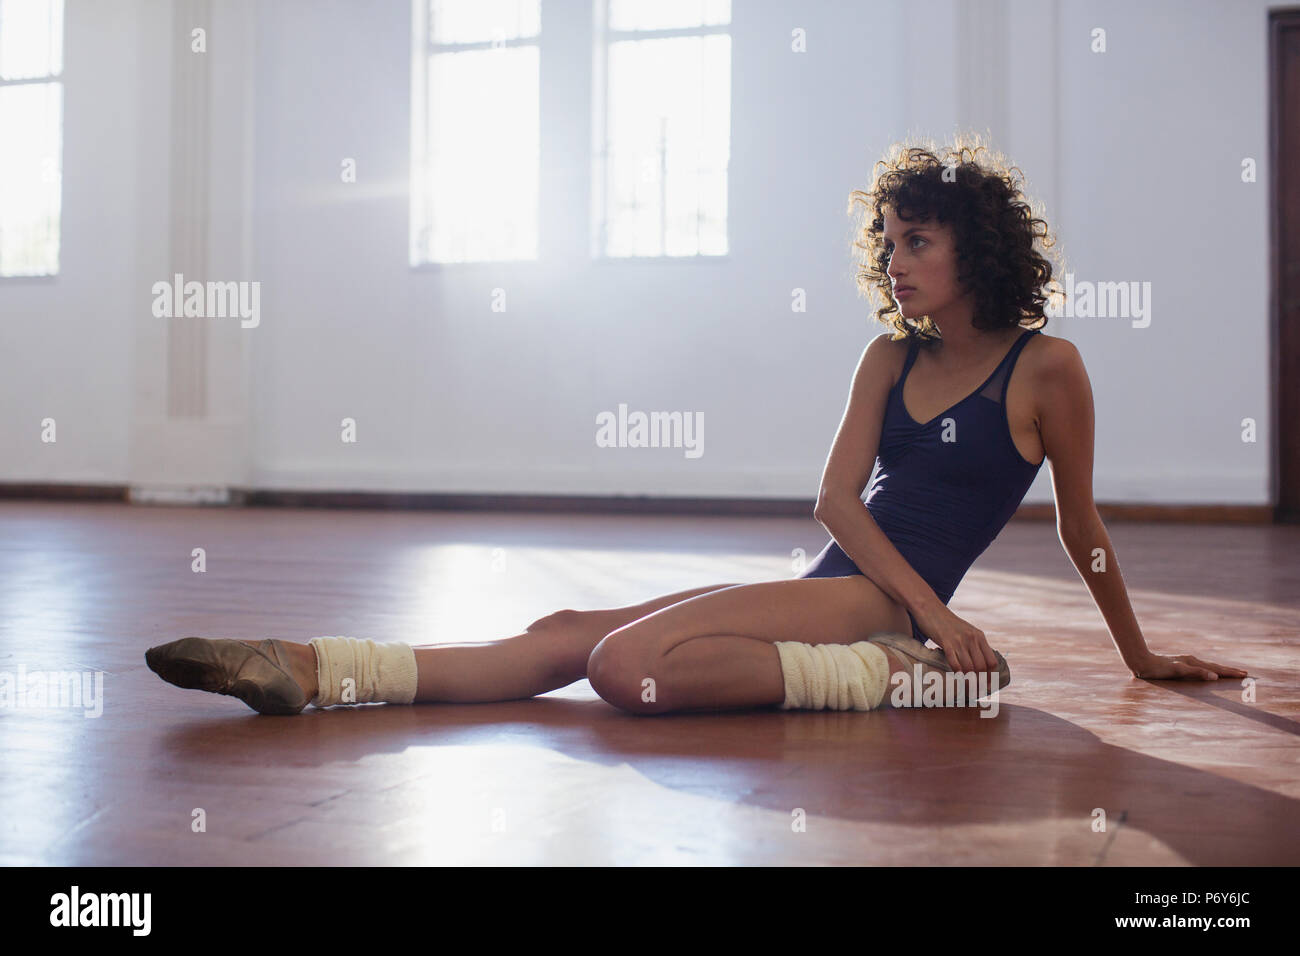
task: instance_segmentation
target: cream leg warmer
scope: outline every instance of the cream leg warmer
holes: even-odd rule
[[[405,643],[377,643],[372,640],[332,636],[312,638],[309,642],[316,651],[319,689],[311,704],[320,708],[341,704],[384,702],[411,704],[414,700],[417,688],[417,668],[413,648]]]
[[[872,710],[880,705],[887,691],[890,667],[887,655],[879,646],[866,641],[850,644],[810,644],[794,642],[775,642],[781,660],[786,696],[780,709]]]

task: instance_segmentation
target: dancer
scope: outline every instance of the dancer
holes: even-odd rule
[[[297,714],[305,708],[369,703],[482,702],[528,698],[587,677],[600,697],[628,713],[651,714],[755,708],[865,710],[901,705],[888,688],[940,675],[944,682],[942,705],[953,706],[954,674],[961,699],[979,675],[979,697],[1009,684],[1010,669],[982,631],[946,606],[960,581],[1016,510],[1045,460],[1051,461],[1059,537],[1103,617],[1122,660],[1135,676],[1151,679],[1245,677],[1246,671],[1185,655],[1161,656],[1147,647],[1127,595],[1115,553],[1092,497],[1093,417],[1091,386],[1078,351],[1068,341],[1042,334],[1053,267],[1034,246],[1053,247],[1044,220],[1033,215],[1010,166],[975,139],[959,138],[949,147],[895,145],[877,167],[870,190],[850,194],[850,208],[864,207],[854,245],[860,255],[859,287],[884,299],[875,317],[893,330],[872,340],[860,358],[825,469],[814,514],[832,538],[801,576],[786,580],[701,587],[626,607],[588,611],[563,609],[534,622],[522,634],[492,642],[412,646],[346,637],[317,637],[305,644],[281,640],[245,641],[188,637],[146,651],[147,665],[169,683],[238,697],[261,714]]]

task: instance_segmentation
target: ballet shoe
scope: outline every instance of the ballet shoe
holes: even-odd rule
[[[900,633],[880,633],[869,638],[868,642],[885,646],[914,661],[931,666],[943,672],[952,673],[953,669],[948,663],[946,656],[941,649],[931,648],[923,644],[914,638]],[[999,690],[1009,685],[1011,678],[1009,666],[1001,653],[994,649],[993,653],[998,664]]]
[[[237,640],[187,637],[146,650],[145,656],[148,667],[166,681],[178,687],[203,690],[238,698],[259,713],[269,715],[293,715],[302,711],[311,700],[293,677],[286,649],[275,639],[264,640],[254,647]]]

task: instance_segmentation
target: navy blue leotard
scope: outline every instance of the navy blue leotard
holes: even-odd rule
[[[1034,330],[1025,330],[989,378],[972,394],[922,425],[906,411],[902,396],[904,382],[916,358],[919,342],[913,339],[899,380],[889,392],[873,477],[867,490],[866,507],[885,535],[946,606],[972,563],[985,551],[1017,509],[1042,466],[1025,460],[1013,443],[1006,414],[1006,387],[1018,356]],[[862,573],[833,538],[799,577],[836,577]],[[922,643],[927,639],[909,610],[913,636]]]

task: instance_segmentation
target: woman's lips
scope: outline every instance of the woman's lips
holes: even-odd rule
[[[916,291],[913,287],[901,286],[894,289],[894,297],[897,299],[905,298],[911,295]]]

